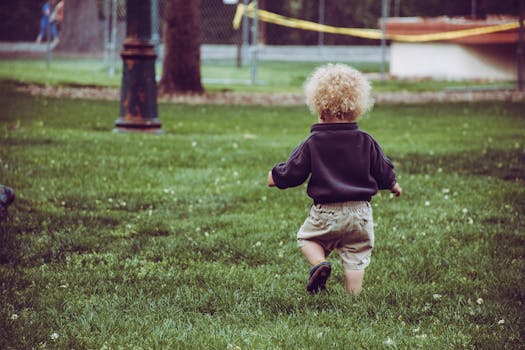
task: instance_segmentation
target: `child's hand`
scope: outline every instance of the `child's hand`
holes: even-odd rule
[[[267,181],[267,185],[270,187],[274,187],[275,185],[273,178],[272,173],[270,170],[268,173]]]
[[[391,192],[395,194],[396,198],[397,197],[401,196],[402,192],[402,189],[398,183],[396,182],[392,188],[391,187]]]

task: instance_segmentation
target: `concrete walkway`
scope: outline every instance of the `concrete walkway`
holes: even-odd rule
[[[274,46],[260,45],[257,49],[257,59],[264,61],[312,61],[363,62],[372,62],[377,63],[381,62],[382,55],[380,46],[283,46]],[[237,57],[237,47],[230,45],[202,45],[201,50],[202,59],[233,59]],[[387,63],[390,54],[389,48],[386,48],[386,55]]]
[[[274,46],[260,45],[257,49],[257,59],[263,61],[304,61],[323,62],[327,61],[348,62],[372,62],[377,63],[381,62],[382,53],[380,46]],[[0,54],[7,56],[23,57],[24,55],[31,56],[45,54],[47,50],[47,43],[23,42],[0,42]],[[205,44],[201,46],[201,58],[204,60],[220,60],[224,59],[233,60],[237,59],[237,46],[233,45],[213,45]],[[82,56],[102,57],[102,52],[94,52],[92,53],[84,53],[80,55]],[[56,52],[59,56],[68,56],[68,53]],[[159,49],[159,54],[162,58],[163,50],[162,44]],[[390,54],[388,48],[386,48],[386,59],[388,60]],[[249,57],[251,53],[249,48],[245,54]],[[70,54],[74,57],[80,56],[78,54]]]
[[[376,104],[414,104],[459,102],[464,103],[484,101],[517,102],[525,102],[525,92],[514,90],[501,90],[499,91],[463,91],[419,92],[382,92],[374,93],[373,97]],[[184,94],[162,95],[158,97],[159,102],[165,102],[197,104],[259,105],[304,106],[304,95],[300,93],[255,93],[233,92],[213,92],[200,95],[192,94]],[[121,97],[119,88],[103,87],[78,87],[35,85],[19,85],[16,90],[38,96],[87,99],[110,100],[118,101]]]

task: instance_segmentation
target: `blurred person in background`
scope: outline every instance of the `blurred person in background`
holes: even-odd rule
[[[52,44],[58,44],[58,33],[55,19],[56,15],[54,11],[55,9],[55,4],[56,0],[49,0],[51,1],[46,1],[42,7],[42,16],[40,22],[40,31],[35,42],[40,43],[44,37],[52,42]]]

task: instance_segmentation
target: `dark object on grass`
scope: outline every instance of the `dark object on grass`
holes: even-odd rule
[[[15,195],[14,190],[6,186],[0,184],[0,221],[6,220],[8,213],[7,207],[13,202],[15,198]]]

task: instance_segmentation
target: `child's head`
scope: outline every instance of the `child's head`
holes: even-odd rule
[[[362,73],[344,64],[328,64],[317,68],[307,80],[304,87],[305,89],[306,102],[311,112],[318,115],[319,119],[325,122],[336,121],[346,121],[351,122],[355,121],[370,109],[372,105],[372,100],[370,94],[371,87],[369,82]]]

